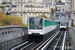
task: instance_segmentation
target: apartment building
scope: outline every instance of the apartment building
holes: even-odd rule
[[[75,24],[75,0],[71,0],[71,18],[74,24]]]
[[[3,1],[4,0],[0,0],[0,5]]]
[[[52,7],[56,4],[54,3],[55,4],[51,3],[55,1],[51,0],[37,0],[39,1],[35,0],[15,0],[17,1],[12,8],[12,11],[11,9],[10,14],[11,16],[22,17],[23,23],[26,24],[27,24],[27,21],[29,17],[36,17],[36,16],[44,14],[45,15],[49,18],[52,19],[50,18],[51,14],[51,10],[50,9],[51,7],[56,8],[54,7]]]
[[[66,7],[66,11],[69,12],[71,11],[71,0],[66,0],[66,4],[65,2]]]

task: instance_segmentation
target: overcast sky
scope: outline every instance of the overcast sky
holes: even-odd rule
[[[65,0],[62,0],[62,2],[65,2]]]

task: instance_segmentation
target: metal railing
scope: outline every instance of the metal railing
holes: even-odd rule
[[[0,27],[0,49],[3,50],[6,48],[10,48],[10,47],[19,43],[27,39],[28,29],[26,27],[18,26],[4,26]]]

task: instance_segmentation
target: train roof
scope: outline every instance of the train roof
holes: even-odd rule
[[[31,18],[42,18],[46,20],[52,21],[56,21],[54,20],[52,20],[48,18],[40,17],[28,17]]]
[[[28,17],[31,18],[45,18],[43,17]]]

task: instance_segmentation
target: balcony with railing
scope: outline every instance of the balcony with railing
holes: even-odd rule
[[[17,7],[17,5],[13,5],[10,7],[14,8],[12,7]]]
[[[37,8],[44,8],[44,6],[40,6],[30,5],[25,5],[25,7]]]
[[[41,10],[34,10],[36,11],[32,10],[28,10],[24,12],[28,12],[39,13],[47,13],[51,11],[44,11],[46,10],[39,11]]]
[[[9,12],[14,13],[18,13],[16,12],[21,13],[50,13],[51,11],[39,10],[23,10],[25,11],[17,10],[13,10]]]

